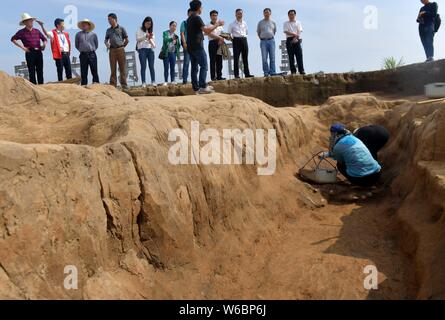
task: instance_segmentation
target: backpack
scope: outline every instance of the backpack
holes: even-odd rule
[[[442,24],[441,18],[439,14],[438,13],[435,19],[435,22],[434,31],[437,33],[439,30],[441,26],[441,22]]]

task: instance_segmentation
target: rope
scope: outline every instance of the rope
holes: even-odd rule
[[[324,158],[322,159],[317,163],[315,159],[324,152],[322,151],[319,152],[315,154],[306,162],[304,166],[300,168],[300,170],[304,169],[311,161],[314,161],[315,167],[315,169],[318,169],[322,162],[324,161],[331,165],[335,170],[336,168],[334,164],[333,166],[333,163],[327,159]]]

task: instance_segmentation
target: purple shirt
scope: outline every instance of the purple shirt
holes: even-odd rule
[[[37,29],[34,28],[30,30],[25,27],[17,32],[11,39],[11,41],[16,40],[21,40],[25,48],[32,49],[39,49],[41,46],[40,40],[44,42],[47,41],[46,37]]]

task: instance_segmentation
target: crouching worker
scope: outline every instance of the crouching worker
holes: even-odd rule
[[[386,145],[390,138],[390,134],[386,128],[382,126],[378,125],[369,125],[356,129],[354,132],[354,136],[361,140],[366,146],[369,150],[376,161],[378,161],[378,152]]]
[[[331,127],[330,150],[322,155],[323,158],[328,158],[330,157],[337,161],[337,165],[338,169],[352,184],[363,187],[370,187],[375,185],[378,181],[381,175],[381,167],[364,143],[356,137],[341,124],[335,124]]]

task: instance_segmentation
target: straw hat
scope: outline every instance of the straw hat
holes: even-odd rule
[[[31,16],[31,15],[27,13],[23,13],[21,16],[21,22],[20,20],[19,25],[23,26],[25,21],[28,20],[33,20],[33,21],[37,19]]]
[[[81,29],[81,24],[84,23],[88,23],[90,26],[90,30],[89,30],[90,32],[94,30],[95,28],[95,24],[91,21],[88,19],[84,19],[78,22],[78,28]]]

